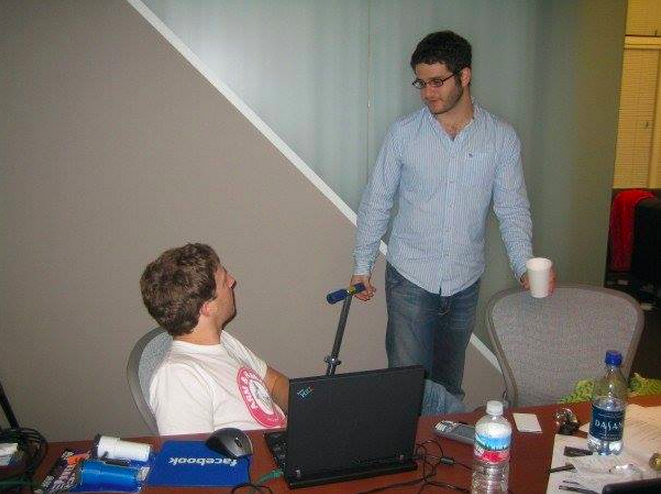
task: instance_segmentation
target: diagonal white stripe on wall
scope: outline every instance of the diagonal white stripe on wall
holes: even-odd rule
[[[159,17],[140,0],[127,0],[164,37],[226,98],[310,181],[316,187],[340,210],[345,217],[355,225],[356,221],[356,214],[298,155],[246,103],[243,99],[217,76]],[[478,352],[495,368],[501,371],[495,356],[476,336],[472,334],[471,343]],[[385,243],[381,241],[380,250],[385,257],[387,248]]]

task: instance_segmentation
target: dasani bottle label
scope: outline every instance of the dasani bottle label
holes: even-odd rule
[[[617,441],[621,440],[623,433],[624,410],[606,410],[593,405],[592,410],[592,419],[590,425],[590,435],[602,441]]]

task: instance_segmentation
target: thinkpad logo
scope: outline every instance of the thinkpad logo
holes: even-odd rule
[[[225,465],[233,467],[237,465],[237,460],[229,458],[213,458],[177,457],[171,457],[169,460],[169,464],[173,466],[185,464],[187,465],[196,464],[200,466],[213,465]]]

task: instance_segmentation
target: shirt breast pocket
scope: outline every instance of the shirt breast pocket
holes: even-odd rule
[[[464,156],[460,182],[464,188],[470,190],[474,193],[481,193],[490,194],[491,192],[495,175],[496,157],[495,153],[481,152],[467,152]]]
[[[442,166],[430,166],[424,163],[413,163],[403,167],[402,172],[402,178],[400,183],[400,187],[403,191],[412,193],[421,198],[427,199],[438,193],[443,180],[444,170]]]

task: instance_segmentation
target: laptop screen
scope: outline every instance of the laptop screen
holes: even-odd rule
[[[367,469],[411,460],[414,450],[418,418],[421,406],[424,381],[424,369],[420,366],[407,367],[294,379],[290,381],[285,478],[303,478],[325,472]]]

